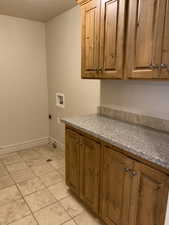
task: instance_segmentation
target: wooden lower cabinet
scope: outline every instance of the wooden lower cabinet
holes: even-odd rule
[[[169,176],[160,171],[135,160],[117,151],[117,149],[113,147],[106,147],[101,141],[90,138],[88,136],[66,128],[66,180],[71,190],[77,194],[82,200],[87,205],[108,225],[164,225],[169,189]]]
[[[131,192],[131,202],[130,209],[129,224],[132,225],[164,225],[168,194],[168,180],[169,180],[168,176],[160,172],[142,164],[136,162],[134,168],[135,175],[133,177],[133,182]]]
[[[101,145],[95,141],[80,135],[70,129],[66,129],[66,182],[72,191],[78,195],[95,213],[98,213],[99,199],[100,176],[100,163],[101,149]]]
[[[125,156],[109,148],[105,147],[104,147],[103,151],[102,172],[103,170],[102,175],[101,199],[101,215],[106,224],[111,225],[129,225],[128,221],[129,213],[131,186],[132,178],[128,172],[130,168],[132,171],[133,165],[133,161]]]
[[[66,129],[66,181],[67,185],[71,188],[71,190],[77,194],[79,194],[80,186],[80,135],[79,135],[75,132],[69,129]]]
[[[101,148],[100,144],[93,140],[83,137],[81,137],[80,156],[80,196],[83,201],[96,213],[98,213],[99,198],[100,174],[100,159],[101,151],[100,153]]]

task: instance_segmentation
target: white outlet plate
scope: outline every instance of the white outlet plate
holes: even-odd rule
[[[56,106],[62,108],[66,107],[65,106],[65,99],[64,94],[60,93],[56,93]]]

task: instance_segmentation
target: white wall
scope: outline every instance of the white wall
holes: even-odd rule
[[[101,81],[101,105],[107,105],[112,107],[124,109],[133,112],[140,113],[152,116],[155,116],[166,119],[169,119],[169,82],[165,81],[166,82],[154,81],[115,81]]]
[[[81,72],[81,61],[80,26],[80,7],[78,6],[58,16],[48,23],[46,27],[47,35],[47,56],[48,76],[49,98],[49,112],[52,114],[53,118],[50,125],[50,135],[55,138],[60,142],[64,143],[64,124],[57,124],[57,117],[70,116],[74,116],[86,114],[95,113],[97,107],[100,103],[100,82],[92,80],[82,80],[80,76]],[[56,107],[55,96],[56,92],[60,92],[65,94],[65,108],[61,109]]]
[[[45,52],[45,25],[41,23],[12,17],[4,16],[0,15],[0,20],[0,146],[9,145],[44,137],[48,136],[48,123],[47,92],[46,61]]]

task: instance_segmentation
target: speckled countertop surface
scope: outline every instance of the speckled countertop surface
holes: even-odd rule
[[[63,118],[61,121],[73,127],[92,135],[97,138],[99,138],[104,141],[131,153],[142,158],[159,165],[169,170],[169,134],[165,133],[159,132],[155,130],[139,126],[116,120],[111,119],[103,116],[97,115],[88,115],[90,116],[85,116],[70,118]]]

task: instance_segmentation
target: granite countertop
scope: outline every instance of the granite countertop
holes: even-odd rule
[[[166,169],[169,169],[169,134],[161,132],[155,130],[140,126],[116,120],[102,116],[98,115],[89,115],[85,116],[70,118],[63,118],[61,121],[71,126],[87,133],[93,136],[113,145],[142,158],[161,166]]]

